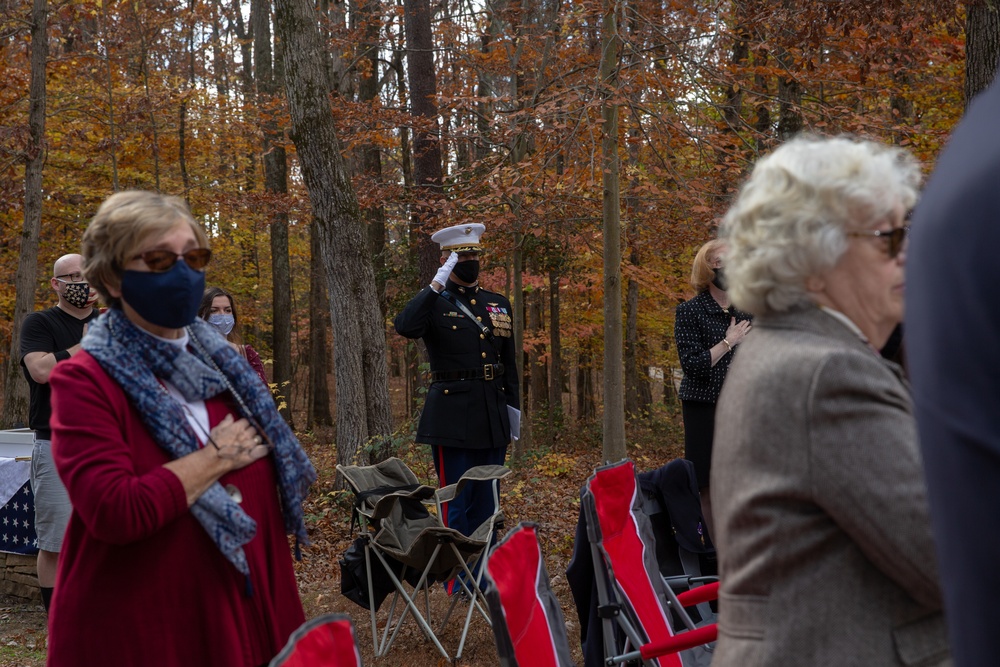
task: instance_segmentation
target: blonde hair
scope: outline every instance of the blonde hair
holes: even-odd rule
[[[108,290],[108,286],[119,287],[126,264],[133,258],[134,254],[148,239],[162,235],[181,222],[188,222],[200,246],[208,248],[208,240],[204,231],[193,218],[184,200],[177,197],[151,192],[134,190],[116,193],[102,203],[83,235],[81,253],[83,257],[82,269],[87,281],[100,293],[103,302],[113,307],[120,307],[120,299],[112,296]]]
[[[709,258],[710,254],[718,250],[723,250],[726,246],[725,241],[720,239],[713,239],[704,244],[699,250],[694,259],[691,273],[690,282],[697,292],[701,292],[707,289],[714,277],[714,273],[713,268],[709,266]]]
[[[730,299],[741,309],[757,315],[788,310],[811,301],[806,289],[806,280],[835,266],[847,248],[847,231],[868,229],[893,215],[898,205],[908,212],[917,201],[921,175],[917,160],[905,149],[847,136],[824,138],[804,136],[793,139],[758,161],[722,223],[722,237],[727,241],[726,268]]]

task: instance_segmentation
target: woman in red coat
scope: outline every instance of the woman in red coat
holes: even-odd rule
[[[49,621],[49,666],[129,665],[257,667],[268,663],[304,619],[286,534],[294,534],[297,544],[306,540],[301,503],[316,472],[249,364],[197,314],[204,286],[204,270],[210,258],[207,239],[181,199],[136,191],[115,194],[101,206],[83,237],[84,274],[111,307],[88,330],[81,353],[57,365],[51,377],[53,455],[73,505]]]

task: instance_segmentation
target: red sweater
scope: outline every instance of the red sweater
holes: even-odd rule
[[[269,456],[221,478],[221,484],[235,484],[243,494],[242,507],[257,523],[257,534],[245,547],[254,595],[246,597],[244,576],[226,559],[188,509],[181,480],[162,466],[171,459],[155,444],[123,390],[101,368],[94,358],[85,352],[59,364],[51,376],[53,415],[51,420],[54,459],[74,507],[64,541],[49,621],[48,666],[156,665],[162,667],[248,667],[266,664],[283,646],[289,636],[304,620],[279,504],[273,460]],[[212,426],[231,410],[228,400],[218,397],[206,401]]]

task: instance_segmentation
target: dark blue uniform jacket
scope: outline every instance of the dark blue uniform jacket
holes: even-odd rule
[[[416,442],[442,446],[481,449],[507,446],[511,438],[507,407],[520,408],[513,333],[513,311],[509,300],[500,294],[477,287],[462,287],[449,280],[445,288],[495,334],[492,342],[460,309],[429,287],[425,288],[412,299],[394,321],[396,332],[408,338],[422,338],[428,351],[432,373],[481,370],[487,365],[493,365],[493,379],[457,379],[432,382],[418,426]],[[503,374],[499,374],[499,364],[503,364]]]

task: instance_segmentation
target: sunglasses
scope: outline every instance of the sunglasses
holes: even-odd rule
[[[187,266],[195,270],[201,270],[205,268],[211,259],[211,250],[206,248],[196,248],[180,254],[167,250],[150,250],[137,255],[133,259],[142,259],[149,269],[153,272],[164,272],[172,268],[179,258],[183,258]]]
[[[895,259],[902,250],[910,230],[909,224],[886,231],[882,230],[861,231],[849,232],[848,236],[870,237],[887,239],[887,252],[890,259]]]

